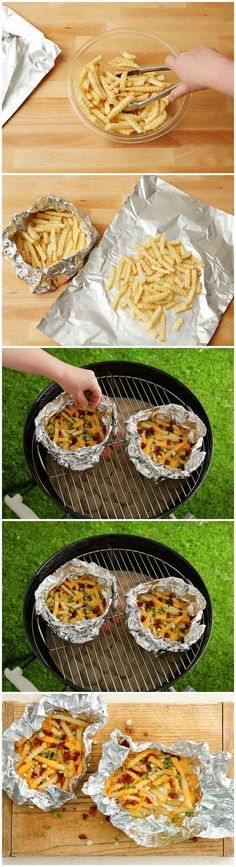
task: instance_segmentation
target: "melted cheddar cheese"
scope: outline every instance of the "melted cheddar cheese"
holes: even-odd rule
[[[170,469],[175,468],[183,469],[186,462],[189,458],[192,450],[192,445],[189,440],[190,429],[180,425],[169,419],[158,418],[156,414],[146,420],[140,421],[136,427],[140,436],[140,444],[142,452],[151,458],[154,463],[162,465]]]
[[[51,589],[45,601],[46,606],[49,610],[56,618],[65,623],[75,624],[81,621],[94,619],[103,614],[106,607],[106,603],[102,593],[101,587],[96,579],[92,576],[88,574],[65,579],[61,584]]]
[[[157,749],[148,748],[138,753],[130,752],[121,767],[116,770],[107,778],[104,789],[104,794],[110,799],[114,798],[122,809],[128,810],[135,818],[144,818],[150,815],[159,816],[165,816],[176,825],[181,825],[185,817],[193,815],[195,806],[201,797],[201,792],[198,775],[196,769],[199,765],[199,761],[184,757],[179,757],[170,753],[165,753]]]
[[[14,748],[19,757],[14,766],[15,770],[20,777],[25,780],[29,788],[41,791],[46,789],[50,784],[69,791],[72,779],[82,773],[85,769],[83,742],[83,733],[88,723],[78,717],[72,717],[69,712],[65,710],[55,709],[51,715],[46,717],[40,728],[28,740],[24,737],[14,743]]]
[[[71,451],[86,447],[92,447],[103,441],[106,435],[106,429],[100,413],[98,409],[91,409],[81,410],[77,404],[72,404],[51,416],[46,427],[46,432],[52,441],[61,448]]]
[[[156,637],[165,639],[167,641],[183,641],[190,628],[193,617],[189,612],[189,608],[193,598],[184,599],[176,594],[153,587],[150,591],[138,594],[137,599],[137,604],[140,610],[140,619],[142,626],[148,629]]]

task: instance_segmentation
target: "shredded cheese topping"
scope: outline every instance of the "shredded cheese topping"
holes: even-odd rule
[[[86,447],[92,447],[103,441],[106,435],[106,429],[100,413],[98,409],[93,410],[91,409],[81,410],[77,404],[74,403],[51,416],[46,427],[46,432],[52,441],[61,448],[71,451]]]
[[[150,747],[138,753],[130,752],[122,766],[109,776],[104,787],[104,794],[109,798],[115,798],[121,807],[129,812],[135,817],[144,818],[150,815],[165,816],[177,826],[181,824],[186,816],[191,816],[194,812],[195,805],[201,799],[201,792],[197,770],[200,761],[184,757],[179,757]]]
[[[106,607],[106,603],[102,593],[101,587],[96,579],[88,574],[67,578],[59,585],[51,589],[45,603],[50,612],[58,619],[63,622],[72,624],[85,620],[92,620],[103,614]]]
[[[52,784],[67,791],[70,789],[71,780],[84,771],[83,748],[83,733],[88,723],[78,717],[73,717],[65,710],[56,710],[44,720],[40,729],[33,734],[29,739],[24,738],[14,743],[14,748],[20,757],[13,767],[18,775],[25,780],[29,788],[42,791]]]
[[[163,419],[154,414],[152,417],[138,423],[137,428],[140,438],[140,445],[143,453],[150,457],[153,462],[171,469],[176,468],[183,469],[187,460],[191,457],[192,445],[189,440],[190,431],[189,428],[182,426],[169,419]]]
[[[154,636],[165,639],[168,641],[182,641],[189,630],[194,616],[188,612],[193,598],[184,599],[176,594],[153,587],[151,591],[138,594],[137,599],[137,603],[140,610],[140,619],[142,626],[148,629]]]

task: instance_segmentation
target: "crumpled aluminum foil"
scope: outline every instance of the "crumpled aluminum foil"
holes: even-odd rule
[[[140,321],[133,321],[127,310],[120,306],[115,313],[111,306],[116,291],[105,292],[105,288],[112,264],[116,264],[122,254],[133,255],[137,244],[142,243],[147,235],[155,237],[157,233],[164,232],[169,240],[180,238],[185,247],[204,262],[203,291],[196,298],[192,309],[184,313],[184,323],[179,333],[171,331],[175,318],[169,309],[166,337],[166,346],[196,346],[208,344],[233,296],[233,216],[203,203],[155,175],[144,175],[110,224],[97,248],[91,254],[82,274],[77,276],[71,285],[56,301],[38,326],[41,331],[63,346],[157,346],[158,342]]]
[[[180,741],[170,746],[151,742],[136,743],[128,736],[123,734],[117,729],[111,734],[110,740],[103,746],[103,750],[97,773],[91,775],[82,788],[83,793],[90,796],[104,815],[109,816],[111,823],[140,845],[148,847],[156,847],[166,845],[172,841],[176,842],[197,837],[215,839],[233,836],[233,818],[234,814],[233,801],[234,782],[226,776],[232,755],[228,752],[210,753],[208,744],[189,741]],[[201,763],[199,775],[202,793],[201,801],[196,806],[194,816],[185,818],[180,828],[174,826],[167,817],[155,817],[151,815],[143,819],[134,818],[127,810],[121,809],[114,799],[110,799],[102,793],[108,776],[116,769],[122,766],[130,751],[139,752],[150,747],[177,755],[198,758]],[[124,741],[127,746],[122,746],[120,742]]]
[[[158,580],[142,583],[131,589],[126,595],[126,603],[127,625],[134,638],[141,647],[156,654],[164,651],[179,652],[188,650],[190,646],[200,639],[205,630],[205,624],[201,624],[202,614],[207,602],[201,593],[192,583],[188,583],[174,575]],[[195,615],[190,628],[183,641],[173,641],[171,642],[166,639],[155,637],[148,628],[144,627],[140,618],[140,610],[137,604],[137,596],[141,593],[146,593],[157,587],[165,591],[172,592],[185,599],[190,596],[188,610],[191,616]]]
[[[63,806],[70,801],[76,800],[76,789],[86,770],[92,746],[92,740],[98,730],[102,728],[107,722],[107,711],[106,706],[97,694],[64,694],[50,693],[41,697],[39,701],[28,705],[25,710],[22,717],[11,725],[3,734],[3,770],[2,774],[3,788],[7,793],[9,797],[19,804],[25,804],[47,811]],[[14,743],[23,737],[30,738],[33,733],[39,730],[45,718],[57,708],[67,710],[74,716],[79,716],[83,719],[88,720],[88,726],[83,735],[85,771],[71,781],[71,792],[67,792],[54,785],[49,785],[47,789],[40,792],[29,788],[25,780],[19,776],[15,770],[14,765],[19,757],[14,748]]]
[[[59,196],[53,194],[49,194],[42,197],[28,209],[18,214],[13,214],[10,225],[3,231],[3,255],[13,262],[16,275],[26,281],[32,293],[43,293],[54,290],[74,276],[82,267],[84,260],[94,245],[98,237],[98,232],[92,224],[88,215],[79,212],[74,204]],[[80,218],[86,238],[86,247],[72,256],[60,260],[59,262],[42,269],[35,268],[25,262],[21,255],[18,251],[14,239],[16,231],[27,228],[27,219],[30,214],[45,210],[46,209],[52,209],[59,212],[66,209]]]
[[[129,418],[126,422],[126,433],[127,453],[138,471],[148,478],[158,482],[164,478],[169,479],[178,479],[187,477],[203,463],[206,455],[205,451],[200,451],[202,446],[203,438],[207,432],[205,425],[198,416],[181,405],[177,404],[163,404],[165,405],[156,406],[146,410],[140,411]],[[189,460],[185,464],[184,469],[170,468],[154,463],[151,458],[142,451],[140,444],[140,434],[138,433],[137,426],[140,421],[153,417],[157,413],[160,418],[167,418],[173,420],[178,424],[187,426],[192,433],[191,440],[194,444]]]
[[[3,125],[10,118],[54,65],[56,58],[61,52],[60,48],[53,42],[45,38],[43,33],[7,6],[2,6],[2,15],[3,44],[2,51],[3,64],[2,75],[3,82],[2,107],[2,121]]]
[[[100,629],[108,614],[111,605],[115,606],[117,598],[117,591],[116,578],[112,573],[95,563],[83,561],[78,558],[74,558],[61,566],[54,573],[46,577],[35,592],[35,610],[37,615],[41,615],[53,631],[63,639],[63,640],[78,644],[83,644],[94,639],[99,633]],[[50,590],[54,587],[58,586],[68,577],[80,576],[86,573],[89,573],[97,578],[102,590],[102,594],[106,602],[106,607],[103,614],[91,620],[87,620],[81,621],[73,625],[68,623],[63,623],[51,613],[45,603]]]
[[[115,433],[117,424],[117,416],[116,405],[108,397],[103,395],[98,406],[102,411],[102,420],[106,428],[107,432],[103,441],[92,447],[86,447],[73,451],[62,449],[53,442],[46,432],[45,428],[48,421],[51,416],[74,402],[73,398],[64,391],[56,398],[45,405],[39,413],[35,420],[36,439],[43,444],[47,450],[55,459],[62,466],[81,471],[86,470],[98,463],[105,446],[109,439],[111,434]]]

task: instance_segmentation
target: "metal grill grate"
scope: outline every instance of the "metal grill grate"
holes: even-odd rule
[[[85,472],[73,472],[60,466],[35,439],[34,420],[39,408],[37,401],[31,413],[30,425],[26,422],[27,440],[26,454],[31,471],[38,482],[62,504],[65,510],[77,517],[88,519],[150,519],[164,516],[184,502],[192,494],[203,478],[208,469],[211,457],[211,432],[208,420],[202,407],[185,387],[172,378],[165,375],[158,371],[154,371],[156,382],[151,379],[152,368],[125,363],[125,374],[117,373],[117,362],[109,366],[115,366],[114,372],[109,372],[105,375],[97,376],[103,393],[116,401],[118,411],[119,427],[117,436],[104,451],[99,464]],[[125,431],[125,420],[132,414],[144,408],[170,402],[180,403],[189,409],[196,411],[207,425],[207,433],[203,446],[207,455],[203,465],[188,478],[183,480],[169,481],[163,480],[158,486],[138,473],[126,454],[124,437]],[[47,390],[41,396],[40,408],[58,392],[57,387],[54,383],[54,392]],[[142,375],[135,375],[137,367],[141,367]],[[167,386],[162,383],[163,378],[169,382]],[[130,375],[129,368],[135,371]]]
[[[43,567],[43,578],[40,569],[36,584],[34,579],[28,592],[25,605],[25,621],[29,638],[34,650],[47,665],[68,685],[75,689],[94,691],[149,691],[166,689],[191,668],[200,657],[208,641],[211,625],[211,605],[207,591],[202,581],[189,564],[169,549],[146,540],[143,547],[139,538],[139,545],[143,550],[136,550],[137,539],[133,537],[133,548],[123,547],[123,540],[120,536],[120,546],[115,548],[106,546],[92,550],[88,540],[87,549],[83,545],[83,554],[76,552],[89,562],[94,562],[113,571],[117,578],[118,590],[118,605],[116,613],[107,618],[98,638],[84,645],[71,644],[62,640],[52,632],[42,619],[35,615],[34,602],[34,591],[44,578],[56,565],[50,561],[50,570]],[[186,652],[177,654],[173,653],[162,653],[157,657],[138,646],[125,624],[125,592],[142,581],[164,577],[171,574],[176,575],[194,583],[204,594],[207,601],[207,606],[204,612],[205,631],[201,639]],[[145,547],[155,544],[157,554],[147,553]],[[105,537],[100,537],[101,544]]]

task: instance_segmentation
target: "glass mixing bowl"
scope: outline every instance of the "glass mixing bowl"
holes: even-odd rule
[[[115,56],[125,51],[136,55],[140,67],[154,65],[164,65],[166,55],[170,53],[178,56],[177,50],[154,34],[146,32],[127,29],[108,30],[87,42],[75,53],[70,64],[68,75],[68,95],[72,106],[78,117],[95,133],[100,134],[108,139],[125,144],[139,143],[160,137],[173,130],[180,121],[188,108],[190,100],[190,95],[178,99],[175,103],[168,106],[167,118],[161,127],[149,132],[139,134],[134,131],[128,138],[117,132],[105,131],[91,122],[84,113],[77,100],[79,75],[84,66],[94,59],[98,55],[102,54],[101,66],[106,68],[108,62]],[[174,72],[168,71],[165,78],[172,84],[177,83],[178,79]]]

